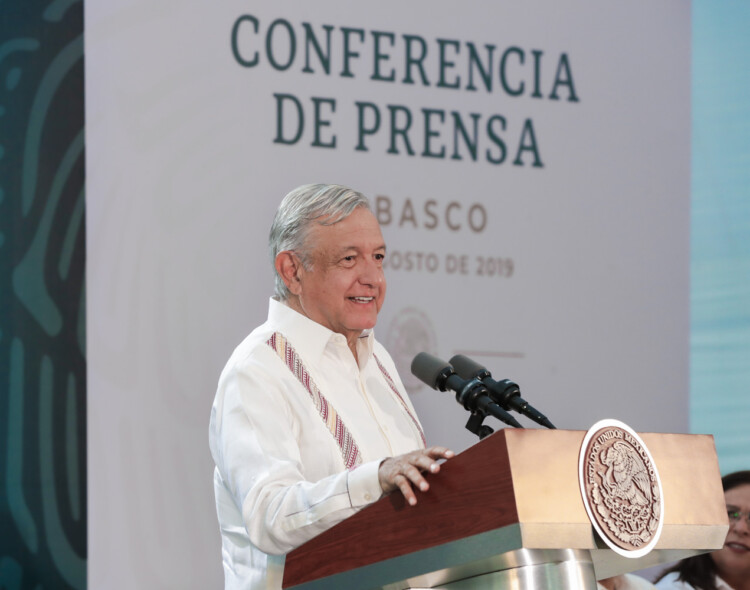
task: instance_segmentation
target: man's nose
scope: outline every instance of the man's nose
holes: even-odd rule
[[[384,274],[381,262],[374,260],[366,260],[361,268],[360,279],[363,284],[376,286],[382,283],[384,279]]]

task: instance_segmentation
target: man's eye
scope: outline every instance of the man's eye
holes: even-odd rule
[[[383,261],[385,258],[385,254],[380,253],[375,255],[375,259],[379,261]]]

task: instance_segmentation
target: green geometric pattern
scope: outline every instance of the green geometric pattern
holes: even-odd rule
[[[0,590],[86,588],[86,423],[84,118],[83,3],[79,0],[34,1],[0,0]]]

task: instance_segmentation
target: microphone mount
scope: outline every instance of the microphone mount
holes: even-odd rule
[[[452,366],[426,353],[419,353],[412,363],[412,373],[432,388],[442,391],[455,390],[455,400],[472,414],[465,426],[468,430],[482,439],[494,432],[493,428],[483,423],[486,417],[490,415],[511,426],[522,428],[522,425],[490,397],[490,392],[484,383],[478,378],[474,378],[466,380],[457,375]],[[432,372],[435,367],[440,367],[436,374]]]
[[[545,415],[540,412],[521,397],[519,385],[507,379],[497,381],[493,379],[489,370],[464,355],[459,354],[454,356],[449,360],[450,364],[461,377],[468,379],[478,379],[487,387],[490,398],[505,410],[518,412],[537,423],[547,428],[554,429],[556,428]]]
[[[455,390],[455,400],[471,413],[470,417],[465,426],[468,430],[482,439],[494,433],[494,429],[488,425],[482,424],[488,415],[493,415],[502,421],[514,426],[519,423],[514,424],[506,418],[510,417],[496,403],[492,402],[489,396],[489,391],[479,378],[475,378],[467,381],[464,386]],[[448,365],[441,372],[436,381],[436,387],[441,391],[448,391],[447,383],[450,377],[456,375],[452,368]]]

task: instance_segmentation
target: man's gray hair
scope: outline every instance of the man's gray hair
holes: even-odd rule
[[[306,242],[313,221],[323,225],[332,225],[346,219],[356,208],[363,207],[371,211],[368,199],[360,193],[345,186],[324,184],[310,184],[298,187],[285,196],[277,211],[272,224],[269,236],[269,252],[272,264],[275,270],[275,259],[280,252],[289,250],[297,253],[305,268],[309,268],[311,260],[311,253]],[[287,299],[290,293],[280,275],[275,272],[275,295],[282,301]]]

